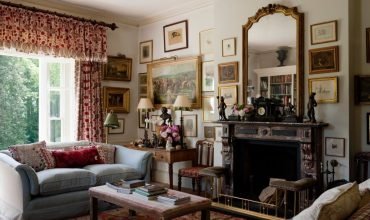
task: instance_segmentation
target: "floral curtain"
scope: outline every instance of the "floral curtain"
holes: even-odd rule
[[[86,61],[106,61],[107,54],[106,35],[106,27],[88,22],[79,21],[75,19],[71,18],[60,17],[56,15],[41,12],[37,12],[15,7],[0,5],[0,47],[7,48],[14,48],[18,51],[28,53],[36,53],[64,57],[68,57]]]
[[[78,119],[77,140],[87,140],[99,142],[102,142],[104,138],[103,116],[101,92],[101,72],[103,67],[102,63],[86,61],[76,62],[76,94],[78,106]]]

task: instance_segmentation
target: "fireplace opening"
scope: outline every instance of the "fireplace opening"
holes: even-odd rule
[[[299,180],[301,167],[300,160],[300,143],[294,142],[268,141],[239,139],[234,142],[233,159],[233,192],[234,196],[250,199],[257,200],[260,193],[263,189],[269,185],[270,178],[282,178],[291,181]]]

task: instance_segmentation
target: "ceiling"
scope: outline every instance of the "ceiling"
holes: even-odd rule
[[[143,25],[151,23],[184,13],[190,12],[196,9],[208,6],[213,5],[214,0],[50,0],[46,1],[42,0],[12,0],[15,2],[23,4],[26,3],[36,4],[37,5],[75,13],[76,14],[80,14],[92,18],[103,20],[112,20],[114,21],[137,26]]]

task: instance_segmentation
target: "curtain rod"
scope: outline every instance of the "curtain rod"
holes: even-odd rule
[[[114,23],[111,23],[111,24],[100,21],[93,20],[65,14],[54,11],[47,10],[34,7],[27,6],[20,4],[12,3],[10,2],[0,1],[0,4],[13,7],[25,9],[30,11],[37,12],[47,13],[53,15],[59,16],[60,17],[71,18],[79,21],[88,22],[94,24],[96,24],[107,27],[113,30],[114,30],[119,27]]]

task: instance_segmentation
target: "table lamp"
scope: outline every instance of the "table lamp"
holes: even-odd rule
[[[145,125],[144,136],[143,143],[145,147],[148,147],[150,144],[150,142],[148,138],[148,134],[147,130],[149,127],[149,121],[148,123],[149,117],[149,112],[153,110],[154,110],[153,104],[149,98],[141,98],[137,107],[138,111],[143,110],[145,111]]]
[[[111,128],[118,128],[119,126],[119,124],[117,116],[113,111],[112,109],[110,112],[111,113],[108,113],[104,122],[104,127],[106,127],[106,143],[108,143],[108,129]]]
[[[183,139],[184,134],[183,133],[184,128],[183,125],[183,120],[182,111],[192,111],[191,106],[191,105],[190,101],[188,97],[183,95],[178,95],[176,99],[174,104],[173,105],[174,110],[180,110],[180,123],[181,127],[180,138],[180,142],[181,148],[184,148]]]

